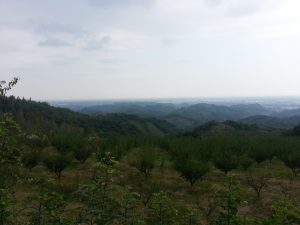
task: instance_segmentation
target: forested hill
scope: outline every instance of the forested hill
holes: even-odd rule
[[[83,108],[80,112],[91,115],[103,115],[109,113],[121,113],[135,115],[145,117],[160,117],[165,116],[172,112],[180,107],[174,104],[168,103],[145,102],[126,102],[122,103],[107,104],[92,106]]]
[[[189,130],[213,120],[221,122],[228,120],[239,120],[250,116],[261,115],[269,115],[273,113],[259,104],[241,104],[229,106],[203,103],[193,104],[184,104],[178,105],[174,104],[147,102],[136,102],[130,103],[127,102],[123,103],[115,103],[84,108],[80,112],[90,115],[104,115],[108,113],[123,113],[145,117],[154,117],[165,120],[177,127],[178,129]]]
[[[83,108],[80,112],[90,115],[105,115],[111,113],[122,113],[139,116],[145,118],[152,117],[166,121],[178,128],[184,131],[188,131],[196,128],[210,121],[214,121],[223,122],[228,120],[235,121],[246,124],[254,124],[261,128],[290,129],[299,124],[300,122],[300,109],[286,109],[281,111],[277,111],[273,109],[267,108],[259,104],[240,104],[228,106],[229,105],[219,105],[203,103],[193,104],[178,104],[166,103],[144,102],[122,102],[120,103],[113,103]]]
[[[0,114],[7,113],[12,113],[16,121],[20,124],[23,129],[27,131],[47,133],[49,131],[54,131],[61,128],[69,129],[82,129],[86,132],[95,132],[99,134],[136,134],[159,135],[169,134],[174,132],[174,127],[166,121],[150,118],[142,118],[133,115],[117,114],[109,114],[102,116],[93,117],[66,109],[53,107],[46,103],[22,99],[11,96],[12,97],[0,97]]]
[[[255,124],[260,127],[263,128],[275,128],[286,129],[290,129],[294,127],[299,124],[300,124],[300,117],[299,115],[288,117],[276,117],[272,116],[256,115],[258,116],[253,116],[242,119],[239,122],[246,124]]]
[[[221,122],[211,121],[200,126],[191,131],[184,134],[186,136],[200,137],[209,136],[221,135],[230,134],[236,135],[241,134],[250,134],[263,132],[265,131],[261,129],[255,125],[250,125],[237,122],[228,120],[229,121]]]
[[[219,122],[223,122],[227,120],[233,120],[235,121],[247,117],[257,115],[266,115],[270,113],[267,109],[258,104],[243,104],[228,106],[217,105],[202,103],[197,104],[186,107],[183,107],[179,109],[174,111],[166,116],[164,119],[173,124],[179,127],[190,129],[206,123],[213,120]]]

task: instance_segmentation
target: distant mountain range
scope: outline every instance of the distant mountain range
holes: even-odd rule
[[[227,121],[221,122],[211,121],[202,125],[197,127],[191,131],[184,134],[186,136],[201,137],[210,136],[214,136],[220,134],[224,135],[225,134],[235,135],[248,134],[251,132],[255,133],[260,132],[264,132],[266,131],[262,130],[255,125],[249,125],[234,121],[228,120]]]
[[[189,129],[200,125],[213,120],[220,122],[228,120],[238,120],[247,117],[259,114],[266,115],[270,114],[270,112],[261,106],[257,104],[238,105],[228,106],[224,106],[202,103],[196,104],[191,106],[185,107],[175,110],[169,114],[164,117],[164,119],[178,127],[178,128]]]
[[[300,109],[285,110],[278,112],[270,110],[258,104],[241,104],[229,106],[216,105],[204,103],[192,104],[178,104],[149,102],[127,103],[117,103],[84,108],[79,112],[75,112],[69,109],[53,107],[46,103],[37,102],[13,97],[0,97],[0,115],[7,112],[12,113],[20,125],[26,130],[39,130],[45,132],[63,127],[82,129],[91,133],[95,132],[99,134],[139,134],[160,136],[161,135],[183,133],[194,131],[200,133],[209,128],[217,126],[218,129],[211,129],[221,131],[233,129],[236,130],[250,130],[256,127],[265,128],[290,129],[300,124]]]
[[[283,118],[292,117],[299,116],[300,114],[300,108],[296,109],[283,110],[279,112],[273,113],[273,116],[276,117]]]
[[[59,108],[51,106],[46,103],[38,102],[12,97],[0,97],[0,116],[5,113],[12,113],[15,119],[22,127],[26,131],[30,131],[46,133],[50,131],[54,131],[62,128],[84,130],[91,133],[96,133],[101,135],[118,134],[124,134],[128,135],[133,134],[140,134],[158,136],[166,134],[171,134],[176,132],[176,128],[171,124],[164,120],[149,117],[145,118],[142,118],[135,115],[121,114],[115,114],[117,113],[103,115],[91,116],[63,108]]]
[[[247,124],[254,124],[262,128],[274,128],[289,129],[294,127],[300,124],[300,115],[296,116],[286,117],[276,117],[272,116],[256,115],[258,116],[253,116],[249,117],[239,120],[239,122]]]
[[[227,120],[237,121],[248,124],[253,124],[265,128],[282,128],[284,129],[293,127],[300,123],[300,109],[283,110],[279,112],[268,109],[258,104],[240,104],[228,106],[210,104],[204,103],[180,105],[168,103],[142,102],[133,102],[131,103],[119,103],[107,104],[83,108],[80,112],[90,115],[103,115],[111,113],[119,113],[139,116],[140,117],[153,117],[161,120],[165,120],[179,129],[186,130],[190,130],[207,122],[212,121],[223,122]]]
[[[121,103],[109,104],[94,106],[83,108],[80,112],[91,115],[98,115],[112,113],[118,113],[135,115],[145,117],[161,117],[169,114],[178,108],[179,106],[170,103],[166,103],[144,102],[140,102],[136,103],[132,102],[134,103]]]

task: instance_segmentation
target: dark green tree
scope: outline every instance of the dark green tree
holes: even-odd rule
[[[154,150],[149,148],[138,148],[131,151],[128,156],[128,161],[129,165],[136,168],[137,169],[147,177],[150,176],[151,172],[154,167],[156,158],[156,155]]]
[[[197,181],[202,179],[210,170],[210,166],[209,163],[201,160],[195,159],[191,157],[188,157],[188,158],[180,160],[179,159],[175,161],[175,169],[180,173],[183,178],[189,182],[192,187]]]
[[[295,179],[300,173],[300,151],[297,149],[289,149],[279,157],[281,158],[281,159],[284,163],[292,172],[291,181]]]
[[[48,170],[54,173],[59,180],[60,180],[62,171],[66,169],[71,162],[72,160],[72,155],[69,153],[62,153],[58,152],[55,148],[46,148],[46,150],[44,150],[44,157],[43,161]]]
[[[249,167],[251,167],[252,166],[254,162],[251,158],[246,155],[241,155],[243,156],[238,157],[238,163],[240,167],[241,168],[245,171],[249,169]]]
[[[292,131],[293,135],[300,136],[300,123],[299,125],[295,126]]]
[[[75,149],[73,152],[74,156],[75,159],[82,163],[83,163],[91,156],[91,152],[86,146],[84,147]]]
[[[24,167],[29,169],[30,172],[34,167],[38,165],[41,159],[40,159],[41,157],[40,152],[32,150],[28,150],[23,152],[21,157],[22,163]]]
[[[235,155],[230,151],[224,150],[226,151],[222,152],[218,151],[215,156],[213,160],[213,162],[216,168],[224,172],[225,174],[225,175],[230,171],[237,168],[239,164],[238,163],[238,159],[236,155]]]
[[[9,209],[14,203],[12,192],[13,188],[11,187],[11,183],[16,180],[17,176],[18,167],[20,160],[19,158],[20,154],[18,141],[18,137],[20,133],[20,129],[17,123],[13,119],[11,114],[5,114],[0,117],[0,225],[4,225],[11,224],[11,214]],[[5,81],[0,81],[0,96],[2,100],[9,90],[18,82],[18,78],[15,78],[7,84]]]

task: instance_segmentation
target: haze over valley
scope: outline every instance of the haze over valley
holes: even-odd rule
[[[221,98],[187,99],[168,99],[116,100],[108,100],[72,101],[54,101],[50,102],[53,106],[69,108],[69,109],[92,116],[112,114],[123,114],[154,118],[164,120],[172,124],[179,129],[188,130],[196,127],[210,121],[214,121],[223,122],[227,120],[233,120],[248,124],[253,124],[265,128],[292,128],[300,123],[300,98],[296,97],[278,97],[266,98],[262,97],[260,98]]]

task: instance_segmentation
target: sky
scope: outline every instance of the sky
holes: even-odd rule
[[[106,99],[147,98],[167,98],[255,96],[300,96],[300,0],[294,0],[42,0],[0,0],[0,80],[9,80],[16,75],[21,79],[11,94],[38,100]]]

